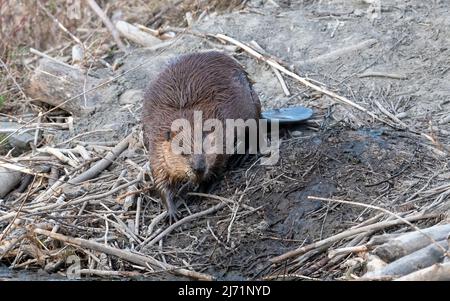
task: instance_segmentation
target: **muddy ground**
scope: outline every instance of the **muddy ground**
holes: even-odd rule
[[[445,119],[450,113],[450,31],[449,3],[445,1],[380,1],[380,8],[362,1],[277,1],[279,8],[266,1],[249,1],[244,10],[207,17],[193,25],[192,31],[204,33],[223,33],[242,42],[256,41],[266,52],[277,58],[298,74],[320,83],[380,116],[389,119],[380,109],[376,102],[394,116],[411,128],[434,138],[434,144],[422,136],[393,128],[374,119],[368,115],[303,86],[294,80],[284,77],[292,96],[285,96],[271,68],[242,52],[232,54],[245,66],[265,109],[302,105],[314,109],[314,116],[308,122],[288,131],[281,146],[281,159],[276,166],[263,166],[251,161],[239,168],[228,171],[216,189],[212,193],[238,202],[210,216],[186,224],[166,237],[161,244],[140,251],[179,266],[190,265],[194,270],[207,273],[222,279],[258,279],[263,276],[292,273],[323,279],[338,279],[346,274],[345,258],[338,262],[326,261],[315,267],[327,255],[320,254],[278,266],[269,265],[268,259],[298,247],[333,235],[365,221],[378,212],[360,207],[309,200],[308,196],[342,199],[380,206],[398,213],[419,211],[432,203],[433,196],[423,196],[418,202],[410,202],[409,198],[429,181],[430,187],[438,186],[449,181],[446,152],[450,146],[450,123]],[[96,110],[88,116],[74,119],[75,133],[61,133],[55,138],[60,141],[79,133],[100,129],[110,129],[114,131],[90,136],[89,141],[119,141],[134,129],[140,130],[141,100],[125,105],[118,100],[129,89],[143,89],[169,59],[182,53],[212,49],[227,50],[215,40],[185,33],[169,47],[157,50],[138,48],[121,59],[123,63],[117,72],[125,72],[146,61],[144,65],[122,76],[108,88],[109,103],[96,103]],[[141,224],[147,225],[164,210],[157,201],[157,194],[143,194],[145,208]],[[217,202],[202,199],[190,201],[180,207],[183,215],[204,210]],[[147,158],[142,150],[126,155],[135,162],[143,163]],[[126,156],[122,156],[111,170],[119,175]],[[97,68],[90,73],[102,77],[111,72]],[[439,203],[427,209],[446,211]],[[123,247],[134,249],[125,237]],[[164,229],[168,225],[161,222],[155,227]],[[401,231],[406,227],[397,227],[388,231]],[[362,237],[358,242],[364,242],[368,237]]]

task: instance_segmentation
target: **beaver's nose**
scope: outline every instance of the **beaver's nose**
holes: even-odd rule
[[[205,161],[203,157],[198,157],[194,159],[193,165],[192,167],[194,172],[198,174],[202,174],[205,172],[206,166]]]

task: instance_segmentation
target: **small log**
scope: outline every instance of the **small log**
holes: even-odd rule
[[[137,27],[124,21],[119,21],[116,23],[116,27],[120,34],[126,38],[136,43],[145,47],[149,47],[154,46],[161,43],[161,40],[148,33],[141,30]]]
[[[143,266],[149,266],[160,267],[161,269],[174,274],[191,278],[198,280],[202,280],[211,281],[215,279],[211,276],[206,274],[177,267],[157,260],[150,256],[132,252],[127,250],[118,249],[107,245],[90,240],[82,239],[83,238],[70,237],[42,229],[37,228],[33,230],[35,234],[41,234],[68,244],[75,245],[83,248],[87,248],[93,250],[117,257],[129,262]]]
[[[396,260],[409,254],[425,247],[430,244],[430,238],[417,231],[409,232],[400,236],[394,238],[377,247],[372,251],[376,255],[386,262],[391,262]],[[450,224],[443,225],[439,225],[424,229],[421,231],[428,235],[436,241],[440,241],[445,239],[450,233]]]
[[[394,281],[450,281],[450,261],[449,263],[437,264],[430,267],[414,272],[399,278]]]
[[[444,257],[443,251],[434,244],[431,245],[414,252],[395,261],[387,265],[382,269],[371,272],[366,273],[361,279],[362,280],[366,278],[370,279],[374,277],[385,276],[403,276],[424,268],[425,268],[442,261]],[[448,248],[448,244],[447,240],[444,240],[436,242],[441,246],[446,249]]]
[[[87,91],[101,84],[102,80],[84,74],[79,70],[75,68],[71,68],[54,60],[44,58],[40,60],[39,65],[31,77],[29,86],[27,90],[29,96],[40,101],[56,106],[77,116],[80,116],[90,112],[96,106],[100,103],[109,100],[112,94],[107,92],[108,87],[100,87],[83,95],[82,92]]]

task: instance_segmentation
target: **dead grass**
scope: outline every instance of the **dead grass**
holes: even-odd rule
[[[4,106],[0,106],[0,112],[23,112],[37,109],[31,107],[18,86],[26,91],[26,87],[30,72],[33,68],[34,58],[29,52],[30,47],[37,49],[64,60],[70,60],[71,48],[74,44],[68,34],[61,30],[51,17],[43,10],[40,4],[71,33],[82,41],[87,49],[89,59],[94,61],[114,50],[115,46],[108,32],[99,19],[84,1],[76,0],[72,1],[54,0],[30,0],[26,1],[0,0],[0,53],[0,57],[8,67],[9,75],[0,64],[0,94]],[[156,28],[162,25],[185,26],[185,14],[189,11],[194,17],[198,17],[203,11],[228,11],[240,5],[242,0],[225,1],[217,0],[190,0],[186,1],[168,0],[149,1],[135,0],[129,1],[121,0],[112,2],[108,1],[97,1],[111,19],[120,18],[131,23],[135,22]],[[18,85],[14,84],[13,77]]]

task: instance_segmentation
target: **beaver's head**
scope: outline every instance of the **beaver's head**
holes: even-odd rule
[[[165,134],[165,140],[162,145],[163,147],[164,158],[169,174],[171,174],[172,178],[191,182],[195,184],[199,184],[204,181],[215,175],[215,167],[218,160],[221,160],[221,155],[215,142],[217,141],[216,136],[212,133],[206,133],[202,135],[200,143],[201,147],[201,152],[196,151],[194,144],[195,138],[191,135],[182,131],[181,132],[167,131]]]

